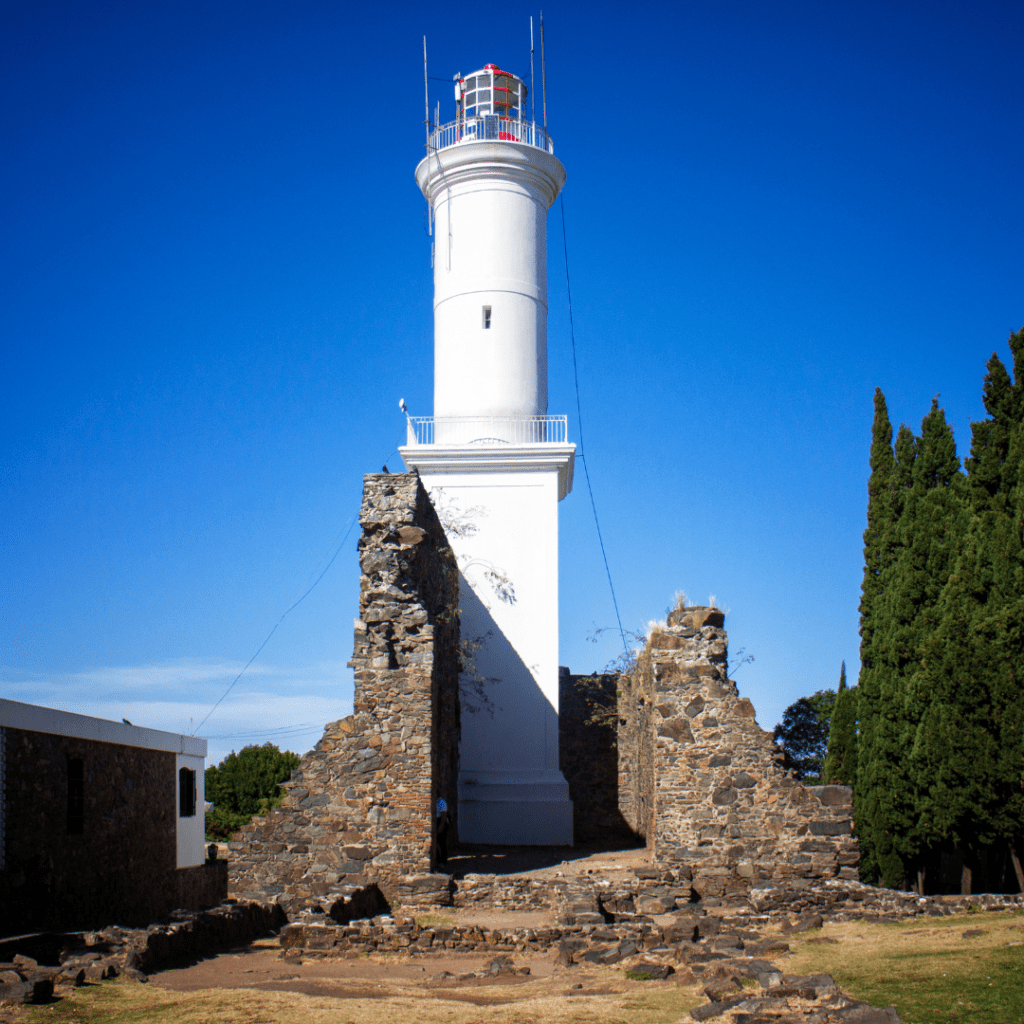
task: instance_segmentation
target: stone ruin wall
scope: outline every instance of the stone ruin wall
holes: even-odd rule
[[[311,900],[338,898],[377,886],[386,899],[405,903],[409,888],[436,888],[443,883],[431,873],[435,862],[434,801],[440,793],[455,810],[459,727],[458,679],[459,665],[458,566],[429,498],[416,474],[376,474],[365,477],[360,519],[360,617],[356,621],[353,666],[355,673],[354,714],[327,725],[322,738],[293,773],[283,805],[236,833],[231,843],[230,890],[235,897],[278,902],[289,915]]]
[[[771,735],[758,727],[753,706],[728,678],[724,615],[719,609],[691,607],[672,612],[666,625],[654,629],[633,673],[561,677],[560,765],[569,783],[578,842],[614,841],[617,837],[647,843],[659,868],[690,878],[694,894],[716,897],[767,885],[799,886],[827,878],[857,879],[858,852],[852,834],[851,790],[843,786],[805,787],[791,776]]]
[[[397,906],[445,905],[458,900],[446,875],[434,874],[436,794],[444,795],[456,821],[459,726],[458,569],[440,523],[416,473],[366,476],[360,523],[361,598],[355,630],[355,695],[353,716],[328,725],[321,740],[294,771],[284,804],[237,833],[231,847],[230,890],[237,897],[278,902],[290,917],[311,901],[331,905],[340,919],[376,912],[374,891]],[[695,897],[718,896],[779,884],[793,888],[830,878],[855,879],[858,856],[852,832],[850,791],[844,787],[803,787],[785,768],[771,735],[756,725],[753,706],[727,677],[727,639],[721,610],[693,607],[675,611],[652,633],[633,673],[560,677],[560,766],[570,786],[577,844],[647,842],[659,869],[688,882]]]
[[[691,607],[671,612],[665,626],[654,628],[640,657],[634,678],[619,688],[620,797],[624,815],[646,839],[659,866],[690,870],[694,895],[716,897],[773,884],[797,885],[828,878],[857,879],[858,852],[852,833],[851,790],[837,786],[805,787],[786,770],[771,734],[758,727],[753,706],[727,677],[727,643],[723,612],[715,608]]]
[[[638,673],[620,676],[616,696],[617,720],[614,725],[619,753],[617,785],[621,812],[636,836],[649,839],[654,836],[656,827],[654,804],[655,787],[654,768],[655,733],[653,723],[651,701],[644,698],[643,681]]]
[[[635,823],[624,816],[622,800],[619,788],[619,756],[622,746],[617,743],[615,723],[617,715],[616,695],[620,677],[615,673],[587,676],[572,675],[563,667],[560,671],[559,714],[559,767],[568,784],[573,805],[573,832],[575,845],[622,841],[626,846],[635,839]]]

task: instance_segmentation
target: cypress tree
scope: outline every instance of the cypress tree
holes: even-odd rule
[[[988,418],[972,425],[972,450],[961,474],[952,433],[936,400],[922,424],[920,440],[901,426],[893,458],[881,445],[891,433],[880,392],[876,392],[861,628],[862,644],[855,809],[864,878],[895,886],[916,869],[921,892],[929,859],[941,848],[958,847],[965,855],[963,891],[971,891],[971,870],[985,847],[1009,850],[1020,888],[1024,890],[1021,856],[1024,837],[1024,329],[1010,336],[1014,378],[995,354],[987,363],[983,397]],[[840,699],[833,722],[842,719]]]
[[[1005,511],[1008,497],[1003,482],[1004,466],[1009,450],[1010,436],[1016,416],[1017,395],[1009,374],[997,354],[993,353],[987,364],[983,387],[983,402],[990,419],[971,423],[972,441],[971,455],[966,461],[971,494],[972,510],[977,514],[996,509]]]
[[[967,463],[972,514],[955,568],[941,598],[941,617],[924,646],[924,658],[911,686],[921,713],[910,762],[919,788],[919,842],[934,847],[956,845],[965,855],[963,891],[971,891],[971,867],[981,849],[995,843],[1008,848],[1022,891],[1024,880],[1020,859],[1020,838],[1024,830],[1024,689],[1024,422],[1024,333],[1011,335],[1015,383],[995,354],[988,362],[983,394],[988,419],[972,424],[972,451]]]
[[[876,389],[869,495],[868,529],[865,533],[865,568],[862,603],[862,662],[858,702],[860,721],[857,764],[857,780],[854,790],[854,815],[861,854],[860,871],[864,880],[897,886],[903,879],[903,860],[894,847],[900,829],[906,825],[901,778],[899,675],[897,671],[901,618],[893,604],[906,536],[904,514],[911,488],[917,455],[917,440],[907,426],[901,424],[893,454],[890,425],[882,392]]]
[[[940,622],[922,644],[920,664],[909,683],[910,699],[919,712],[909,750],[908,766],[915,792],[916,819],[913,828],[913,843],[920,890],[924,888],[924,874],[931,855],[940,848],[958,847],[965,855],[967,867],[976,861],[980,848],[991,844],[1000,833],[997,782],[1000,741],[994,715],[992,684],[1000,670],[998,640],[985,616],[986,597],[995,567],[991,557],[1004,543],[994,544],[977,529],[971,529],[940,602]]]
[[[891,532],[894,519],[892,493],[895,464],[892,447],[892,431],[884,395],[879,387],[875,389],[868,494],[867,527],[863,535],[865,560],[860,607],[861,623],[860,627],[861,643],[860,647],[862,674],[873,666],[876,628],[877,602],[881,592],[881,574],[886,561],[885,553],[887,540]]]
[[[914,867],[920,872],[933,846],[923,827],[932,781],[930,771],[921,772],[912,755],[922,730],[934,728],[938,734],[948,734],[953,720],[932,690],[923,690],[914,683],[948,603],[942,601],[962,551],[969,515],[966,479],[961,472],[953,435],[935,399],[924,421],[905,516],[905,539],[898,588],[894,596],[905,618],[895,628],[902,645],[894,668],[901,698],[900,745],[902,778],[905,784],[899,833],[895,845],[909,874]],[[959,733],[960,746],[948,746],[947,760],[951,775],[970,769],[970,755],[966,753],[970,728]],[[965,784],[961,795],[966,800],[971,787]],[[923,876],[918,876],[919,887],[923,887]]]
[[[918,781],[911,771],[907,757],[926,706],[914,693],[909,681],[919,665],[923,645],[937,625],[939,599],[954,567],[965,525],[965,485],[951,430],[935,399],[923,422],[919,440],[904,426],[897,435],[893,499],[895,520],[881,579],[882,585],[874,650],[876,680],[874,741],[865,770],[869,826],[880,883],[899,887],[920,852],[921,836],[918,824]]]
[[[988,623],[999,638],[1000,672],[993,678],[999,741],[998,788],[1003,817],[998,829],[1007,842],[1020,891],[1024,892],[1024,754],[1024,331],[1023,327],[1008,339],[1014,358],[1016,403],[1013,410],[1016,420],[1011,435],[1003,476],[1003,486],[1010,489],[1006,530],[1010,549],[1000,561],[1002,572],[997,579],[999,599],[988,603]]]
[[[821,778],[824,784],[854,785],[857,771],[857,721],[858,715],[857,704],[858,688],[847,689],[845,666],[843,661],[838,685],[836,699],[832,714],[827,751]]]
[[[893,493],[895,466],[892,445],[892,431],[884,395],[879,387],[875,389],[868,489],[867,526],[864,534],[864,567],[860,605],[861,665],[858,689],[861,695],[861,730],[857,784],[854,791],[854,815],[861,856],[861,874],[866,879],[877,878],[878,866],[873,833],[870,824],[875,803],[865,763],[873,756],[878,731],[878,670],[876,652],[882,589],[882,573],[887,561],[887,547],[894,523]]]

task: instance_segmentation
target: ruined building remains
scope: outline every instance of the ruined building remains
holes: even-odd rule
[[[366,476],[360,519],[363,533],[359,545],[361,576],[360,616],[355,623],[353,666],[355,670],[354,714],[326,726],[323,737],[293,773],[284,804],[237,833],[231,845],[231,888],[235,896],[280,902],[287,911],[347,886],[377,885],[392,901],[400,898],[400,876],[430,872],[433,861],[436,795],[442,795],[454,807],[459,719],[458,690],[458,569],[439,520],[416,474]]]
[[[458,887],[436,869],[434,800],[442,795],[452,811],[456,835],[461,812],[457,783],[460,718],[459,673],[458,571],[451,547],[417,474],[367,476],[362,509],[360,617],[355,628],[355,714],[330,725],[293,775],[284,804],[237,834],[232,844],[231,891],[236,896],[277,901],[290,913],[309,901],[351,901],[371,890],[395,906],[460,903]],[[850,791],[842,786],[804,787],[785,770],[771,736],[757,725],[753,706],[728,678],[724,613],[716,608],[689,607],[676,610],[652,634],[629,675],[561,676],[560,764],[574,804],[578,841],[645,840],[658,867],[687,882],[695,897],[721,896],[781,882],[791,887],[827,878],[855,879],[857,854],[851,823]]]
[[[590,774],[589,787],[574,785],[580,768],[567,771],[573,796],[589,792],[589,815],[612,825],[617,820],[645,839],[658,865],[689,870],[696,895],[716,896],[799,879],[856,878],[857,849],[852,834],[851,791],[845,786],[802,786],[783,766],[771,734],[758,727],[752,702],[741,697],[727,673],[728,645],[721,609],[688,606],[669,613],[667,623],[653,629],[632,673],[626,676],[564,677],[563,688],[587,695],[583,701],[592,721],[603,706],[615,712],[614,725],[596,721],[575,730],[575,747],[565,736],[571,724],[563,726],[563,751]],[[597,787],[585,753],[587,747],[615,751],[614,809],[610,786]]]

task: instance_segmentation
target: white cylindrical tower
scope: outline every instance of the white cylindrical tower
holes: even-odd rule
[[[469,417],[496,421],[543,416],[547,411],[547,371],[546,214],[565,182],[565,171],[544,131],[523,118],[527,86],[514,75],[491,65],[456,82],[457,120],[432,133],[428,154],[416,168],[416,181],[433,209],[435,228],[434,269],[434,415],[440,443],[446,420]],[[509,428],[495,424],[499,436]]]
[[[459,565],[460,633],[467,644],[462,680],[456,825],[460,841],[528,845],[572,844],[574,807],[559,761],[558,554],[558,502],[571,491],[575,448],[569,441],[566,415],[547,416],[546,215],[565,182],[565,169],[553,154],[548,133],[523,117],[527,86],[515,76],[489,65],[456,82],[456,120],[434,129],[415,177],[434,214],[434,415],[408,418],[408,443],[399,450],[408,469],[417,471],[435,506]]]

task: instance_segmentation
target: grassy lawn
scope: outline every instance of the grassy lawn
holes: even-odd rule
[[[965,914],[950,918],[924,918],[905,922],[884,924],[861,922],[829,923],[818,935],[838,940],[834,943],[790,940],[794,953],[784,969],[788,972],[830,973],[847,993],[880,1006],[894,1005],[906,1024],[1024,1024],[1024,914],[1005,913]],[[964,932],[981,930],[982,934],[964,937]]]

